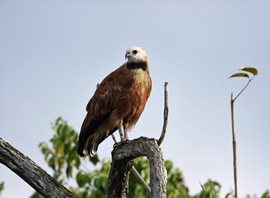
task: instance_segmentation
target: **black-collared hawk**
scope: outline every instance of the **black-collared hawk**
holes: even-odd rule
[[[151,91],[152,83],[149,71],[148,57],[144,49],[140,47],[132,47],[126,50],[125,57],[128,61],[111,73],[99,84],[93,96],[90,100],[86,107],[87,113],[82,125],[79,137],[77,153],[81,156],[89,155],[93,156],[96,154],[99,144],[118,129],[120,136],[122,142],[128,140],[127,132],[135,125],[144,109]]]

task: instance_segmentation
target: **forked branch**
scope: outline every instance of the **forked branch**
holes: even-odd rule
[[[136,158],[141,156],[145,156],[148,158],[150,166],[150,176],[151,198],[166,198],[166,172],[163,158],[162,153],[155,139],[151,139],[144,137],[140,137],[140,138],[126,142],[124,142],[117,144],[112,152],[112,162],[108,182],[108,186],[107,197],[110,198],[120,197],[123,198],[127,197],[127,190],[128,172],[132,165],[132,160]]]

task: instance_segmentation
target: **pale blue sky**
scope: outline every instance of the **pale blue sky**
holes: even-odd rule
[[[85,115],[85,107],[96,86],[106,75],[124,62],[125,50],[134,45],[139,45],[145,48],[149,55],[153,85],[153,90],[145,110],[137,125],[129,136],[135,138],[140,136],[159,137],[162,125],[163,107],[163,83],[168,80],[169,102],[170,111],[167,137],[162,146],[165,159],[170,159],[183,171],[187,185],[192,193],[199,192],[201,184],[209,178],[219,181],[222,185],[222,194],[229,192],[233,186],[231,134],[229,98],[231,91],[236,92],[245,84],[245,79],[236,79],[228,80],[228,76],[244,65],[256,66],[259,70],[259,75],[236,103],[236,124],[238,144],[239,182],[240,198],[249,193],[260,194],[270,186],[270,88],[270,1],[257,0],[241,1],[129,1],[85,1],[76,0],[40,1],[24,1],[0,0],[0,136],[42,166],[45,170],[49,171],[38,148],[38,144],[52,137],[50,125],[60,114],[78,131]],[[27,198],[34,190],[8,169],[0,165],[0,180],[5,182],[4,198]],[[109,138],[99,148],[99,157],[109,159],[113,143]]]

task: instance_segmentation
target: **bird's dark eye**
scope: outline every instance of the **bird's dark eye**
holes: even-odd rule
[[[137,54],[139,52],[136,50],[131,51],[134,53],[132,54]]]

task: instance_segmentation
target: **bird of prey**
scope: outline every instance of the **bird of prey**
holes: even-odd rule
[[[118,129],[120,135],[121,141],[127,141],[128,137],[127,133],[137,122],[144,109],[152,88],[152,83],[149,71],[148,57],[146,51],[141,47],[134,46],[126,50],[125,58],[127,61],[117,69],[111,73],[98,85],[96,90],[86,107],[87,113],[82,125],[79,137],[77,151],[80,156],[84,156],[88,155],[93,156],[96,154],[99,144]]]

